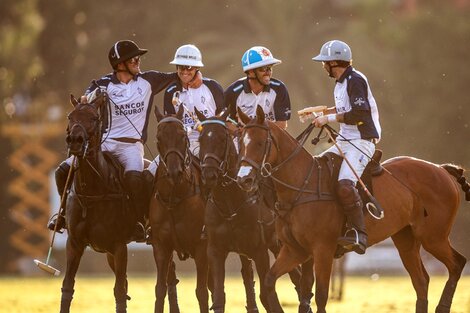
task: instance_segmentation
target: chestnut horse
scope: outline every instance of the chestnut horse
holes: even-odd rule
[[[160,156],[160,162],[157,170],[150,204],[149,217],[152,230],[150,240],[153,247],[154,258],[157,266],[157,281],[155,291],[155,312],[163,313],[165,296],[167,291],[167,278],[173,255],[173,251],[176,251],[180,259],[194,258],[197,272],[197,281],[196,294],[199,304],[200,312],[209,312],[207,283],[208,279],[208,266],[206,249],[207,241],[201,239],[204,222],[204,215],[206,202],[201,191],[200,171],[195,160],[189,150],[189,142],[187,134],[182,122],[183,105],[180,109],[175,116],[163,116],[155,106],[155,114],[158,121],[156,140]]]
[[[129,205],[127,196],[120,179],[123,175],[122,169],[110,155],[101,151],[101,143],[103,124],[106,119],[106,107],[109,101],[106,93],[102,92],[90,103],[79,104],[72,95],[71,101],[75,108],[68,116],[67,136],[66,140],[70,154],[76,156],[77,162],[73,180],[66,203],[66,219],[68,227],[68,234],[66,246],[66,271],[62,286],[62,292],[60,313],[69,313],[74,291],[75,278],[84,249],[89,246],[97,252],[106,253],[108,263],[115,275],[114,293],[117,313],[125,313],[128,299],[127,290],[128,285],[126,276],[127,260],[127,246],[136,223],[136,215]]]
[[[267,300],[267,291],[264,284],[265,277],[270,267],[268,249],[277,255],[280,249],[274,227],[275,214],[264,203],[263,199],[256,193],[247,193],[236,184],[237,163],[238,155],[233,140],[225,123],[229,110],[219,116],[207,118],[196,109],[196,114],[201,123],[202,128],[199,139],[200,147],[199,155],[201,163],[203,182],[210,191],[209,199],[206,208],[206,228],[208,235],[208,252],[209,263],[214,281],[213,309],[215,313],[225,312],[225,295],[224,290],[225,268],[225,261],[229,252],[234,252],[252,259],[255,263],[260,281],[260,299],[267,312],[271,312]],[[243,278],[247,295],[247,312],[258,312],[254,289],[253,272],[248,278],[242,270]],[[290,272],[291,279],[299,292],[300,298],[300,272],[296,269]],[[311,295],[311,286],[306,285],[304,294],[306,299],[300,300],[309,307]]]
[[[330,275],[338,238],[341,234],[344,218],[342,210],[335,201],[314,201],[313,197],[318,189],[320,171],[317,158],[311,155],[292,137],[273,123],[265,120],[262,109],[258,106],[256,119],[251,120],[238,109],[239,116],[245,124],[240,143],[240,169],[237,182],[246,190],[257,186],[260,175],[273,177],[280,207],[290,208],[285,218],[276,220],[276,231],[284,244],[278,257],[267,275],[266,282],[270,289],[270,303],[276,303],[275,294],[275,283],[278,277],[289,271],[309,257],[313,257],[316,282],[315,299],[318,313],[324,313],[326,308]],[[460,187],[466,192],[466,199],[470,200],[470,187],[463,175],[463,168],[450,164],[438,165],[415,158],[403,156],[387,160],[382,165],[385,170],[383,174],[373,178],[373,188],[376,197],[384,209],[385,217],[379,221],[368,215],[365,218],[369,246],[391,237],[398,251],[402,261],[411,278],[417,297],[415,313],[428,313],[428,292],[429,278],[419,253],[421,246],[447,267],[449,276],[436,309],[436,313],[449,313],[453,296],[467,260],[451,246],[448,238],[461,200]],[[280,306],[272,312],[283,312]]]

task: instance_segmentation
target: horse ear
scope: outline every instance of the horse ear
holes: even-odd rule
[[[265,115],[264,111],[260,105],[257,106],[256,115],[257,123],[259,124],[263,124],[265,120]]]
[[[184,109],[183,105],[180,105],[178,111],[176,115],[176,119],[177,118],[180,120],[184,119],[183,118]]]
[[[79,103],[77,99],[71,94],[70,95],[70,102],[74,107],[78,105]]]
[[[156,118],[158,122],[162,119],[165,117],[161,114],[160,110],[159,110],[157,105],[155,105],[155,111],[154,111]]]
[[[195,107],[194,109],[197,117],[201,122],[206,120],[206,118],[204,114],[203,114]]]
[[[237,108],[237,113],[241,121],[246,125],[250,121],[250,117],[243,112],[238,106]]]

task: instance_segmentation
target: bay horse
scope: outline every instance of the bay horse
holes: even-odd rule
[[[155,106],[155,115],[158,122],[156,138],[160,159],[155,178],[149,210],[149,218],[152,231],[149,240],[152,244],[154,257],[157,267],[157,279],[155,291],[155,312],[163,313],[164,307],[164,302],[168,287],[167,282],[168,272],[172,262],[173,252],[176,251],[180,259],[194,258],[197,272],[197,281],[196,294],[199,304],[199,312],[208,313],[208,265],[206,249],[208,241],[201,238],[204,222],[204,217],[206,202],[201,189],[200,176],[200,170],[196,161],[189,150],[189,140],[182,120],[184,109],[181,105],[176,115],[163,116]],[[179,312],[172,310],[170,305],[170,313]]]
[[[313,257],[316,283],[315,299],[318,313],[326,313],[329,281],[333,259],[344,221],[343,211],[334,200],[324,201],[313,201],[315,193],[318,189],[320,168],[318,158],[312,156],[295,140],[288,133],[269,121],[265,121],[262,109],[257,107],[257,118],[251,119],[238,109],[239,116],[245,124],[240,142],[240,168],[237,180],[243,188],[250,189],[257,186],[260,175],[273,177],[279,202],[278,206],[288,211],[285,217],[276,221],[276,230],[283,243],[280,253],[267,275],[266,282],[271,293],[269,297],[270,303],[278,303],[274,296],[276,279],[308,258]],[[421,246],[446,266],[449,276],[436,309],[435,313],[449,313],[454,293],[467,259],[452,247],[448,238],[461,200],[460,187],[466,194],[466,201],[470,200],[470,186],[463,175],[463,168],[450,164],[439,165],[412,157],[402,156],[389,159],[382,164],[385,170],[383,174],[373,178],[372,185],[377,199],[384,209],[385,217],[379,221],[368,214],[365,218],[369,246],[391,237],[410,276],[417,297],[415,309],[415,313],[428,313],[428,287],[430,278],[422,262],[420,251]],[[284,312],[279,305],[273,312]]]
[[[225,311],[225,295],[224,290],[225,268],[225,261],[229,252],[235,252],[241,256],[248,257],[254,261],[260,281],[260,299],[267,312],[271,312],[267,299],[267,291],[264,283],[270,264],[268,249],[276,256],[279,252],[280,246],[275,233],[274,224],[275,218],[274,211],[267,207],[258,193],[249,193],[241,189],[236,182],[238,154],[231,136],[225,122],[230,110],[227,110],[218,116],[207,118],[196,109],[195,111],[202,127],[199,138],[200,149],[199,154],[201,165],[203,182],[210,191],[209,197],[206,208],[205,223],[208,236],[208,245],[207,250],[212,276],[214,280],[213,309],[215,313],[221,313]],[[242,269],[242,274],[247,296],[246,312],[258,312],[255,296],[254,284],[252,270],[250,276]],[[300,284],[300,272],[295,269],[289,272],[292,281],[297,289],[302,303],[309,307],[312,287],[307,281],[303,281],[303,293]]]
[[[115,275],[114,295],[117,313],[125,313],[127,309],[127,301],[131,298],[127,295],[128,285],[126,273],[127,267],[127,244],[130,240],[136,221],[136,215],[130,205],[122,183],[123,169],[112,156],[101,151],[101,142],[105,121],[107,117],[105,113],[109,101],[106,93],[101,91],[91,103],[80,103],[71,95],[71,102],[75,108],[68,116],[68,121],[66,141],[70,154],[76,156],[77,162],[73,180],[66,202],[66,219],[68,227],[68,235],[66,245],[66,269],[62,289],[60,313],[69,313],[74,291],[75,278],[84,249],[89,246],[97,252],[106,253],[108,263]]]

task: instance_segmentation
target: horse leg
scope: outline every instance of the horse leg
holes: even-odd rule
[[[333,262],[335,250],[336,250],[336,245],[335,243],[329,247],[324,246],[320,246],[313,251],[313,258],[315,263],[314,270],[316,282],[315,291],[315,300],[317,308],[317,313],[326,313],[326,305],[328,300],[329,288]]]
[[[307,261],[303,263],[301,267],[302,271],[300,282],[299,304],[298,313],[312,313],[312,310],[310,306],[311,302],[311,298],[313,297],[312,288],[314,283],[313,264],[313,260],[312,258]]]
[[[300,263],[305,262],[301,258],[286,245],[283,245],[280,250],[279,254],[270,270],[269,270],[267,274],[264,282],[266,290],[269,307],[272,313],[279,313],[284,312],[281,306],[280,306],[275,287],[276,282],[279,277],[295,268]]]
[[[180,312],[179,307],[177,293],[177,287],[176,287],[179,282],[179,281],[176,276],[176,273],[175,264],[173,260],[170,263],[169,267],[168,276],[167,281],[168,279],[168,297],[170,313],[178,313]]]
[[[213,278],[213,284],[214,288],[213,297],[213,303],[211,309],[216,313],[223,313],[225,309],[225,294],[224,290],[225,270],[225,260],[227,256],[227,251],[221,251],[215,246],[210,244],[210,241],[207,251],[209,262],[209,266],[212,272]]]
[[[124,243],[120,244],[117,244],[114,253],[114,269],[115,277],[114,294],[116,306],[116,313],[127,313],[127,302],[128,298],[127,291],[127,274],[126,276],[127,268],[127,245]]]
[[[246,308],[247,312],[259,312],[257,306],[256,301],[256,297],[254,277],[252,265],[252,261],[245,256],[239,255],[242,267],[241,268],[241,272],[245,289],[246,297]]]
[[[169,266],[171,259],[172,254],[172,250],[160,244],[160,245],[153,244],[153,249],[154,259],[156,263],[157,267],[157,281],[155,289],[155,298],[156,296],[154,312],[157,313],[164,313],[164,303],[167,291],[167,281]]]
[[[61,298],[60,313],[70,313],[70,308],[71,302],[73,298],[74,290],[75,278],[85,247],[72,242],[72,239],[69,237],[66,244],[66,259],[67,261],[66,270],[61,290],[62,293]]]
[[[198,300],[200,312],[203,313],[209,313],[208,298],[209,298],[207,286],[208,280],[208,263],[206,245],[201,243],[198,247],[195,252],[195,256],[194,256],[196,267],[197,273],[197,277],[196,296]]]
[[[422,240],[423,248],[430,253],[445,265],[449,273],[449,277],[447,281],[438,304],[435,311],[437,313],[449,313],[456,288],[467,259],[453,248],[450,243],[447,236],[437,238],[435,237],[430,239],[424,238]]]
[[[269,269],[270,264],[269,255],[266,249],[260,249],[254,260],[258,274],[261,283],[260,288],[260,299],[263,305],[267,312],[272,312],[270,304],[268,300],[268,291],[265,282],[267,273]],[[272,301],[277,303],[273,303],[275,307],[280,307],[279,299],[273,298]]]
[[[299,302],[300,302],[302,297],[302,293],[301,289],[302,289],[301,285],[302,273],[302,268],[298,267],[289,272],[289,277],[294,286],[298,296]],[[273,244],[269,247],[269,249],[273,254],[277,259],[278,253],[279,255],[280,246],[277,242],[277,239],[275,239]],[[312,276],[313,278],[313,274],[312,272]],[[313,281],[312,284],[313,286]]]
[[[401,259],[410,277],[417,296],[415,313],[428,313],[428,296],[429,276],[424,266],[419,252],[421,244],[415,236],[410,226],[407,226],[391,237],[399,253]]]

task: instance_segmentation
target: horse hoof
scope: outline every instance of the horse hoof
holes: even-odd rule
[[[313,313],[312,309],[311,309],[310,305],[299,305],[298,312],[299,313]]]

